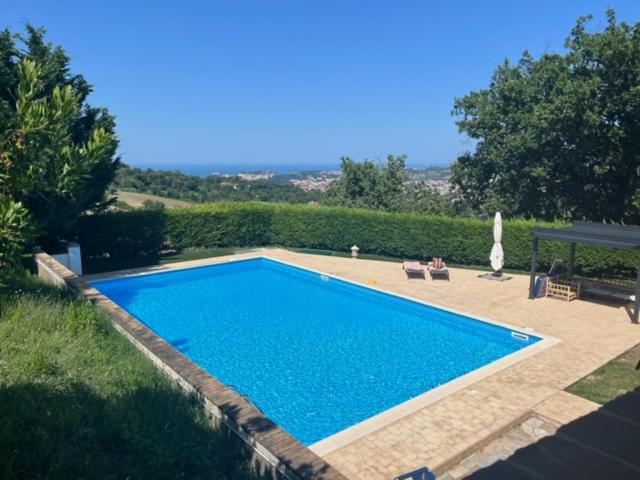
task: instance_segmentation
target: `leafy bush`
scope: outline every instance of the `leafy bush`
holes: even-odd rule
[[[164,210],[165,208],[165,204],[159,201],[147,199],[143,203],[142,209],[143,208],[147,210]]]
[[[19,263],[20,255],[23,251],[30,237],[33,232],[28,213],[21,203],[16,202],[5,196],[0,196],[0,270],[6,271],[10,267],[14,266]]]
[[[351,208],[250,202],[222,202],[159,212],[145,211],[111,213],[87,217],[81,220],[78,238],[87,255],[135,256],[158,253],[163,246],[178,249],[193,247],[208,248],[235,246],[262,246],[269,245],[347,251],[355,243],[361,248],[360,252],[426,260],[434,256],[443,256],[449,263],[464,265],[488,265],[488,258],[493,242],[491,220],[458,217],[428,216],[406,213],[397,214]],[[635,275],[635,266],[640,262],[640,253],[578,245],[576,255],[577,270],[585,274],[613,273]],[[527,220],[504,220],[503,225],[503,246],[505,253],[505,268],[525,270],[529,268],[533,227],[539,226],[562,226],[562,223],[544,223]],[[548,268],[555,257],[568,257],[568,244],[543,240],[539,249],[539,260],[541,268]]]
[[[15,34],[8,30],[0,31],[0,56],[2,60],[0,85],[0,191],[23,204],[28,210],[44,241],[51,242],[63,237],[84,211],[102,211],[108,204],[105,193],[120,163],[115,154],[118,144],[115,134],[115,121],[106,109],[94,107],[85,102],[92,88],[82,75],[71,72],[69,65],[70,59],[62,48],[46,42],[44,30],[27,25],[25,35]]]

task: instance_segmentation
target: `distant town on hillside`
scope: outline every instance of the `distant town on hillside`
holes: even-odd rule
[[[277,169],[254,169],[246,168],[242,171],[227,173],[216,172],[213,167],[211,175],[191,174],[185,172],[199,172],[192,167],[183,172],[177,169],[169,170],[125,166],[118,171],[113,187],[120,192],[135,192],[195,202],[222,200],[250,200],[306,202],[319,201],[329,188],[343,173],[340,169],[303,170],[282,172]],[[406,168],[406,184],[411,185],[426,185],[442,195],[447,195],[451,188],[451,171],[449,167],[433,166],[435,167]]]

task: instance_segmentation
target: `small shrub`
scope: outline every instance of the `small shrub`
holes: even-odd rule
[[[164,210],[165,208],[165,204],[159,201],[147,199],[143,203],[142,208],[148,210]]]

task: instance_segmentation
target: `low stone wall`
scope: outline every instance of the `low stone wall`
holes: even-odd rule
[[[266,417],[249,402],[199,367],[141,323],[45,252],[35,253],[35,261],[39,276],[47,281],[71,290],[92,302],[109,315],[115,328],[129,340],[153,362],[157,368],[173,380],[182,388],[197,397],[214,423],[229,429],[247,443],[253,453],[253,457],[265,468],[270,470],[274,477],[295,480],[308,479],[347,480],[342,474]]]

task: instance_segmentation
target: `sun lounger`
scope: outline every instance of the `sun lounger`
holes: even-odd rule
[[[425,278],[425,271],[423,266],[417,261],[404,261],[403,264],[403,268],[408,278],[414,277],[418,277]]]
[[[432,261],[426,266],[429,272],[432,279],[433,280],[438,278],[443,279],[450,280],[449,271],[444,261],[440,258],[434,257]]]

